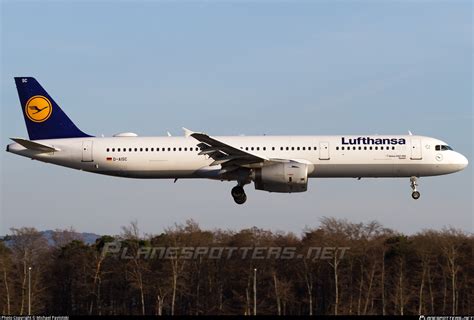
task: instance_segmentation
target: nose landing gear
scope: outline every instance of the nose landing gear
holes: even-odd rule
[[[243,186],[238,185],[231,189],[231,194],[235,202],[240,205],[246,202],[247,198]]]
[[[413,191],[412,194],[412,198],[416,200],[420,198],[420,192],[416,190],[418,185],[417,182],[417,177],[413,176],[410,179],[410,185]]]

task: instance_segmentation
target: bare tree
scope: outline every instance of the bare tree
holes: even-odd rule
[[[8,315],[12,315],[11,308],[11,300],[10,291],[9,276],[12,270],[11,253],[9,249],[0,241],[0,266],[2,273],[3,286],[5,291],[4,293],[5,299],[5,303],[4,301],[6,307],[3,308],[3,313]]]
[[[28,276],[29,268],[32,267],[31,271],[32,281],[31,295],[32,297],[32,312],[35,312],[37,306],[41,304],[38,300],[40,291],[37,288],[37,283],[42,271],[45,262],[42,258],[42,256],[48,249],[48,245],[46,239],[36,229],[24,227],[25,228],[11,228],[12,247],[11,248],[13,255],[13,260],[16,265],[17,270],[21,270],[18,274],[17,280],[21,283],[20,288],[20,306],[18,312],[21,315],[25,314],[27,307]]]
[[[457,302],[456,298],[457,296],[457,276],[459,272],[461,267],[458,262],[460,253],[460,249],[463,243],[462,239],[464,235],[462,231],[452,228],[444,228],[441,233],[440,236],[441,241],[440,244],[441,249],[446,260],[447,270],[449,274],[451,279],[452,309],[452,314],[457,314],[457,308],[456,310]]]
[[[142,315],[146,314],[145,304],[144,281],[144,275],[147,270],[146,263],[141,259],[140,254],[141,245],[143,244],[141,240],[137,221],[132,221],[129,226],[122,228],[122,238],[126,241],[129,252],[132,256],[131,263],[131,274],[134,284],[138,287],[140,294],[141,311]]]

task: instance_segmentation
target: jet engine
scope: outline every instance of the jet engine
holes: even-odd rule
[[[254,169],[252,177],[255,185],[255,189],[259,190],[263,190],[271,192],[289,193],[296,192],[303,192],[307,191],[308,175],[308,165],[294,161],[285,162],[264,166],[261,168]]]

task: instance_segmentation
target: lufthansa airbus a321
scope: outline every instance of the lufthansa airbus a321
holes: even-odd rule
[[[420,193],[417,189],[417,177],[444,175],[463,170],[468,164],[466,157],[455,151],[446,143],[436,138],[414,135],[306,136],[213,136],[184,129],[184,137],[140,137],[133,133],[120,133],[110,137],[95,137],[81,131],[76,126],[35,79],[31,77],[19,77],[15,80],[28,133],[30,139],[10,138],[15,142],[7,146],[7,151],[25,157],[49,163],[94,173],[130,178],[161,179],[205,178],[218,180],[236,181],[237,185],[230,190],[235,203],[242,204],[246,201],[244,186],[253,182],[257,190],[283,193],[306,192],[309,178],[350,178],[383,177],[409,178],[413,199],[419,199]]]

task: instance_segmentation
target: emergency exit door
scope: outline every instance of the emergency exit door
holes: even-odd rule
[[[422,159],[422,155],[421,140],[417,139],[412,139],[411,142],[411,159],[414,160],[420,160]]]
[[[82,148],[82,162],[92,162],[93,160],[93,142],[89,140],[87,141],[83,141]]]
[[[329,142],[320,142],[319,147],[319,159],[322,160],[328,160],[330,159],[329,152]]]

